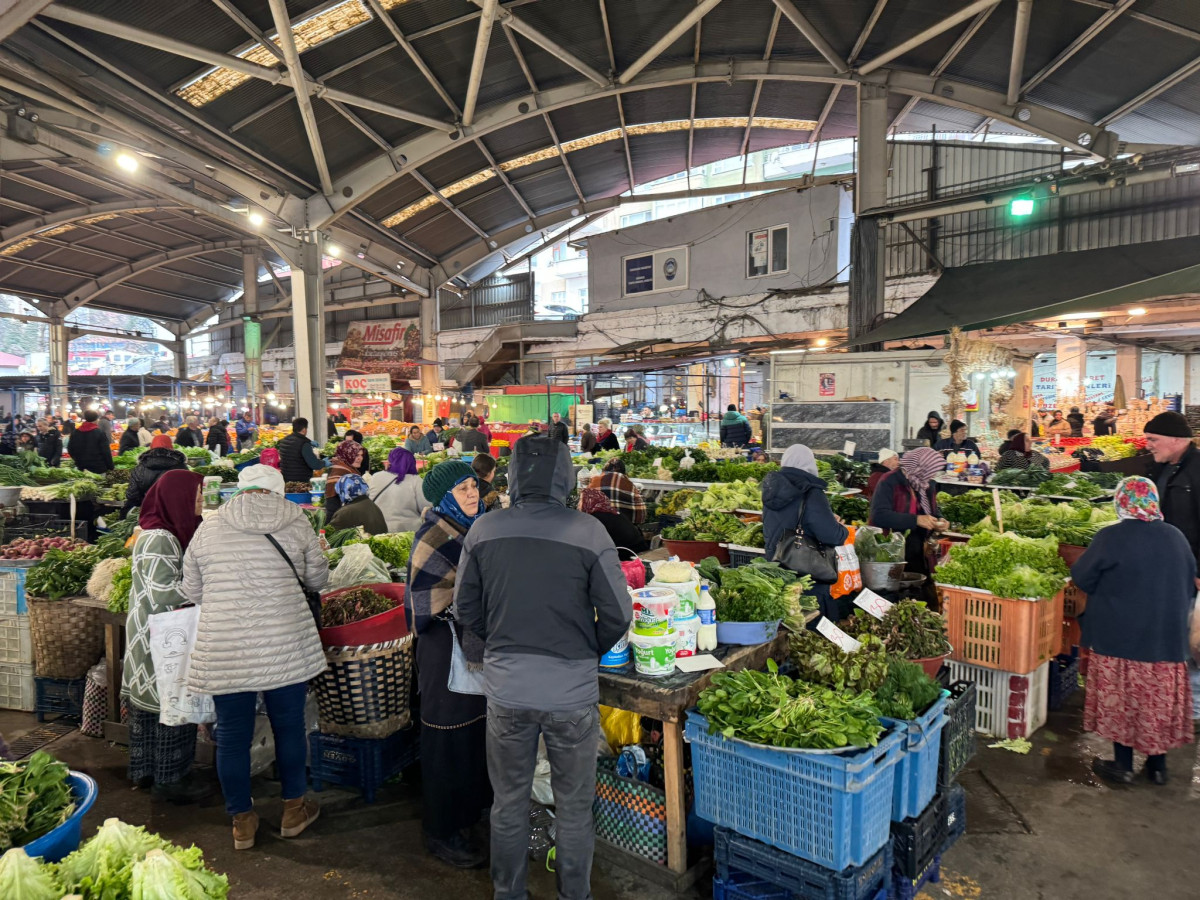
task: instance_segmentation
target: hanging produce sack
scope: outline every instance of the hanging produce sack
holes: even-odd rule
[[[160,708],[159,723],[168,726],[209,723],[216,720],[215,706],[212,696],[196,693],[188,689],[187,680],[191,654],[195,643],[200,609],[196,605],[148,616],[150,653],[154,668]]]
[[[68,598],[53,600],[28,596],[27,601],[31,641],[33,646],[35,673],[39,677],[71,680],[83,678],[103,654],[104,635],[100,609],[76,604]]]

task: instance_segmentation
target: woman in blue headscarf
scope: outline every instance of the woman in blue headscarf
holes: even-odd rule
[[[366,482],[357,473],[340,476],[335,486],[336,495],[342,503],[327,524],[330,529],[341,529],[361,527],[370,535],[382,534],[388,532],[388,526],[384,516],[374,501],[370,498]]]
[[[468,836],[468,830],[480,820],[483,810],[491,806],[492,794],[486,763],[486,699],[483,695],[451,692],[447,685],[456,643],[467,669],[481,670],[484,646],[476,635],[455,625],[451,609],[462,548],[467,531],[484,509],[474,469],[462,460],[448,460],[433,467],[423,480],[424,497],[432,506],[416,534],[409,563],[408,588],[417,636],[416,647],[422,733],[423,826],[426,848],[437,859],[455,868],[475,868],[486,864],[486,849]]]
[[[385,470],[371,474],[367,481],[371,498],[383,514],[390,532],[414,532],[421,527],[424,509],[428,506],[423,493],[422,480],[417,473],[416,459],[413,453],[401,446],[390,451]]]

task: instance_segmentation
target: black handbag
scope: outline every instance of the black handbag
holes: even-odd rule
[[[817,584],[834,584],[838,579],[838,564],[836,547],[824,545],[804,532],[802,522],[806,498],[801,498],[796,530],[791,540],[781,540],[777,546],[773,559],[783,567],[799,574],[808,574]]]
[[[319,591],[308,588],[300,577],[296,568],[288,555],[271,534],[265,534],[266,539],[271,543],[287,563],[302,590],[305,600],[314,619],[315,624],[319,631],[321,627],[321,595]]]

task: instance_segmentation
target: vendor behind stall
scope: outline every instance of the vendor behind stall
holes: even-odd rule
[[[1009,440],[1009,448],[1001,454],[997,466],[997,470],[1010,469],[1049,468],[1049,461],[1047,457],[1040,453],[1033,450],[1030,438],[1024,434],[1019,432]]]
[[[877,452],[877,461],[871,464],[871,473],[864,491],[865,496],[869,498],[873,495],[880,481],[899,467],[900,458],[893,449],[885,448]]]
[[[937,502],[937,486],[933,479],[946,465],[941,453],[929,448],[922,447],[908,451],[901,456],[899,469],[881,480],[872,498],[868,524],[893,532],[907,532],[905,555],[907,571],[927,575],[931,574],[925,551],[925,542],[933,532],[947,529],[949,523],[940,517]],[[921,597],[936,607],[936,592],[928,576]]]
[[[967,454],[972,453],[978,455],[979,449],[975,441],[967,436],[967,424],[958,419],[951,421],[950,432],[950,437],[939,440],[934,446],[935,450],[944,453],[955,452]]]
[[[1071,432],[1071,425],[1063,416],[1062,410],[1054,410],[1052,414],[1052,419],[1046,424],[1045,431],[1048,436],[1069,436]]]
[[[916,435],[916,439],[927,441],[930,448],[933,448],[938,441],[941,440],[941,432],[944,425],[944,420],[935,410],[931,410],[927,415],[925,423],[918,431]]]

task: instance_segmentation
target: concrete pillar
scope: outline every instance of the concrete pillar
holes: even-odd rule
[[[302,244],[296,258],[289,260],[292,270],[291,282],[293,335],[295,354],[295,382],[296,416],[308,418],[310,424],[308,434],[311,439],[321,444],[327,440],[327,404],[325,374],[325,335],[322,257],[324,241],[315,231],[311,239]]]
[[[1086,385],[1087,369],[1087,344],[1083,339],[1076,337],[1063,337],[1056,340],[1056,369],[1058,406],[1065,407],[1071,405],[1071,401],[1076,400]]]
[[[243,252],[243,301],[245,314],[243,318],[244,355],[247,404],[255,414],[255,420],[261,423],[262,419],[260,405],[263,397],[262,382],[262,347],[261,324],[258,318],[258,300],[257,296],[258,276],[258,263],[257,250]]]
[[[422,358],[431,363],[420,367],[420,389],[427,395],[435,395],[439,393],[441,386],[440,366],[437,362],[438,358],[438,344],[437,339],[439,319],[438,312],[438,293],[436,289],[430,292],[431,296],[420,301],[419,323],[422,351]],[[428,402],[423,407],[414,405],[414,412],[420,410],[423,417],[422,422],[429,423],[437,414],[430,415]]]
[[[181,340],[168,343],[166,346],[173,354],[174,358],[174,377],[181,382],[188,380],[188,369],[187,360],[186,341]]]
[[[686,386],[686,402],[688,410],[705,410],[704,399],[704,364],[695,364],[688,367]]]
[[[1131,401],[1140,397],[1142,360],[1142,348],[1128,345],[1118,345],[1116,352],[1116,376],[1122,379],[1124,385],[1126,400]]]
[[[887,139],[888,117],[886,86],[871,84],[858,84],[858,159],[855,204],[856,219],[851,234],[851,263],[848,320],[849,336],[853,338],[870,330],[884,309],[885,258],[883,225],[876,218],[861,217],[862,212],[884,206],[886,199],[887,173]],[[881,346],[861,346],[859,350],[879,350]]]
[[[68,371],[69,339],[66,325],[62,316],[55,316],[50,319],[49,332],[49,358],[50,406],[53,412],[65,418],[69,411]]]

